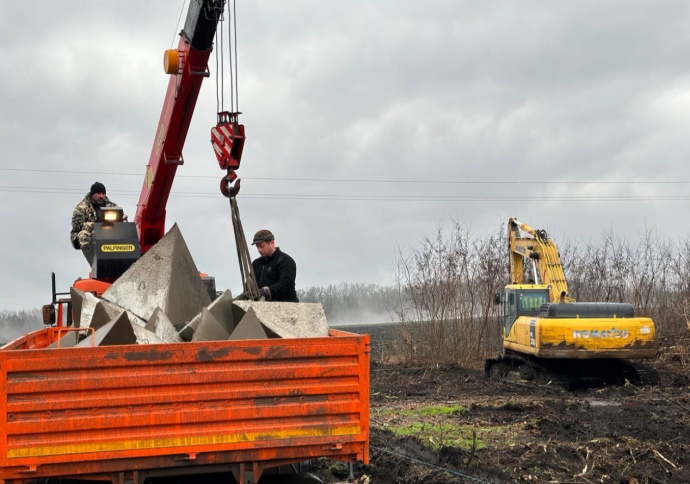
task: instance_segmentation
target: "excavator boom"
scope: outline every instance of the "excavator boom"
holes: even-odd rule
[[[533,264],[533,275],[535,284],[543,284],[549,286],[550,302],[574,302],[575,300],[568,296],[568,287],[558,250],[554,242],[548,235],[545,230],[537,230],[523,223],[514,218],[510,218],[508,225],[510,272],[511,284],[524,284],[524,259],[529,258]]]

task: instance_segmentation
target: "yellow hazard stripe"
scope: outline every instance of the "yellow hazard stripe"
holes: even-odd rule
[[[275,431],[219,435],[178,437],[171,438],[132,440],[113,442],[105,442],[32,447],[12,449],[8,449],[7,458],[46,456],[98,452],[106,452],[132,450],[217,444],[222,444],[305,437],[318,437],[338,435],[356,435],[361,433],[361,426],[342,426],[344,427],[306,429],[283,431]]]

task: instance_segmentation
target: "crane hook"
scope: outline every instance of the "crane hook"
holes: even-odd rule
[[[228,168],[228,174],[221,179],[220,184],[220,191],[225,197],[232,198],[236,197],[240,190],[240,184],[241,180],[237,178],[237,175],[234,170]],[[236,180],[235,185],[231,186],[232,182]]]

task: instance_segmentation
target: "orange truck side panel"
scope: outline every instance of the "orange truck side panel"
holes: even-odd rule
[[[332,330],[328,338],[281,339],[50,349],[31,349],[31,341],[46,345],[58,334],[50,328],[35,332],[0,349],[0,481],[52,476],[73,476],[166,467],[189,466],[191,461],[205,464],[224,463],[259,463],[264,466],[321,457],[368,462],[369,422],[369,335],[358,335]]]

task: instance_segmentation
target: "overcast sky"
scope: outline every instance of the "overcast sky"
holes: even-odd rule
[[[687,158],[690,149],[690,3],[684,1],[492,1],[430,0],[423,2],[383,0],[238,0],[239,100],[247,136],[240,174],[243,179],[239,205],[248,238],[261,227],[273,230],[279,246],[298,261],[298,288],[342,282],[393,283],[396,247],[415,247],[423,237],[460,219],[477,235],[496,232],[512,215],[561,239],[591,240],[607,230],[634,241],[649,227],[674,240],[686,237],[690,196]],[[162,52],[176,43],[182,0],[77,0],[19,2],[0,0],[4,74],[0,78],[0,218],[3,228],[0,256],[0,309],[30,309],[50,301],[50,271],[56,272],[59,290],[89,273],[84,257],[68,242],[72,210],[96,179],[106,185],[109,196],[133,218],[168,82],[162,68]],[[221,172],[209,144],[209,131],[216,121],[215,54],[211,54],[211,77],[204,81],[168,206],[167,228],[177,221],[200,270],[216,277],[218,289],[241,290],[228,201],[217,192]]]

